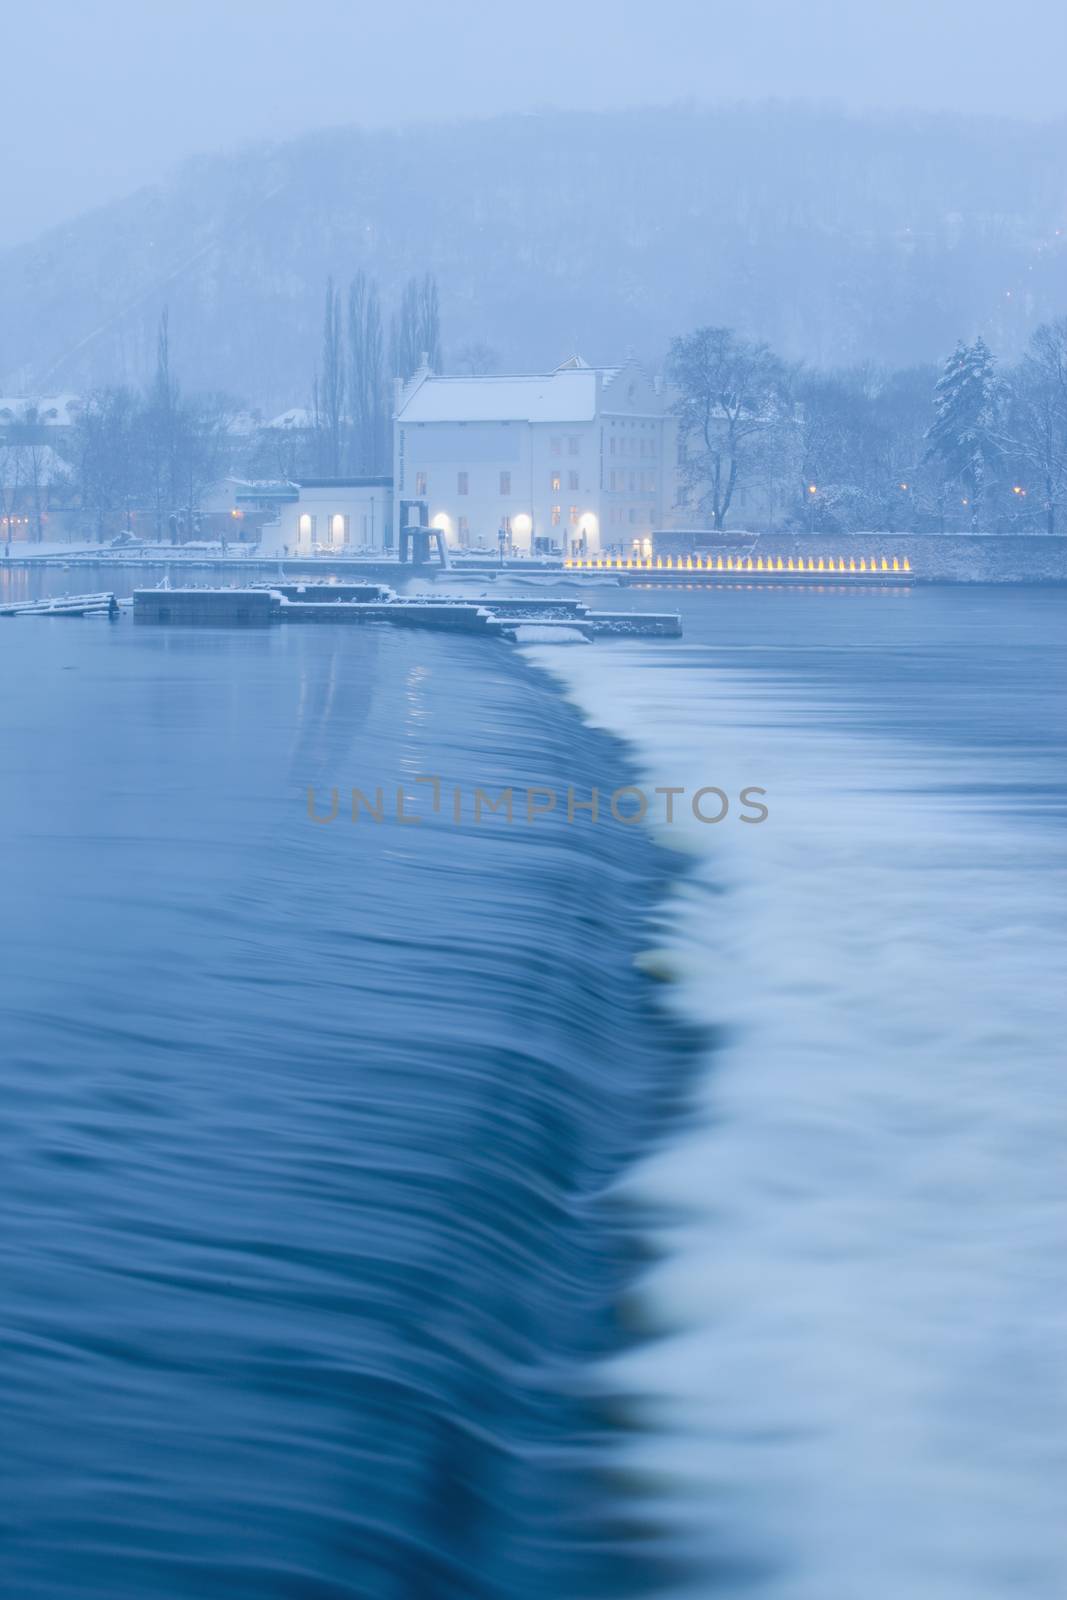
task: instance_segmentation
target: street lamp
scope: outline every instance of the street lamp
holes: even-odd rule
[[[813,483],[808,484],[809,522],[809,534],[813,533],[814,528],[815,498],[817,494],[817,485]]]

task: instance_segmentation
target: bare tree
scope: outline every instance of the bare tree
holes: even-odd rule
[[[1029,476],[1041,487],[1047,534],[1055,534],[1059,510],[1067,497],[1067,317],[1036,328],[1025,356],[1008,381],[1007,425],[1002,442],[1006,453],[1021,465],[1022,475]]]
[[[83,518],[99,542],[128,519],[140,486],[138,437],[140,416],[138,396],[128,387],[110,387],[89,395],[77,418],[67,453]]]
[[[711,513],[715,529],[722,529],[737,490],[766,473],[776,444],[782,446],[787,368],[766,345],[740,339],[728,328],[706,327],[672,341],[668,359],[668,376],[677,393],[674,409],[679,419],[682,478],[702,509]]]
[[[398,311],[391,320],[390,339],[390,357],[393,375],[407,381],[425,359],[431,371],[439,371],[441,363],[441,337],[438,288],[434,276],[428,272],[420,279],[412,278],[404,286]]]
[[[363,473],[375,473],[381,470],[387,447],[387,411],[382,320],[377,285],[360,271],[350,283],[348,299],[348,380],[351,420],[351,453],[356,471]]]
[[[345,365],[340,292],[331,277],[327,279],[322,344],[321,372],[317,380],[317,410],[320,414],[324,472],[330,476],[338,476],[341,470],[345,407]]]
[[[498,355],[494,347],[480,341],[469,341],[456,352],[456,364],[459,370],[474,376],[489,374],[497,370],[499,363]]]
[[[179,390],[171,372],[169,338],[169,311],[165,308],[161,314],[157,336],[156,367],[140,419],[140,428],[148,499],[152,509],[155,538],[160,541],[177,502],[176,456],[179,421]]]

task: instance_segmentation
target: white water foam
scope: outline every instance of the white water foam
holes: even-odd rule
[[[844,730],[818,690],[791,691],[784,675],[715,667],[701,649],[619,641],[580,652],[530,651],[597,723],[630,740],[647,784],[767,788],[770,817],[763,825],[682,823],[663,832],[697,856],[667,906],[669,956],[685,1012],[726,1032],[726,1043],[710,1054],[689,1128],[631,1176],[630,1195],[664,1221],[657,1238],[663,1258],[642,1282],[646,1317],[658,1332],[610,1373],[647,1426],[629,1450],[629,1465],[702,1566],[686,1596],[753,1594],[768,1600],[1057,1600],[1067,1593],[1064,1489],[1067,1484],[1067,1082],[1060,1030],[1067,946],[1061,918],[1067,866],[1054,830],[948,793],[980,756]]]

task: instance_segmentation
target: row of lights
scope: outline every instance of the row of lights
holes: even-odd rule
[[[567,558],[563,564],[565,568],[589,570],[666,570],[746,572],[843,573],[911,572],[909,557],[856,558],[830,557],[767,557],[704,557],[691,555],[683,557],[609,557]]]

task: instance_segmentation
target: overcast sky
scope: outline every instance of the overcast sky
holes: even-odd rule
[[[774,97],[834,102],[852,108],[923,108],[1054,118],[1064,114],[1067,7],[1063,0],[713,0],[411,0],[371,5],[361,0],[44,0],[16,5],[6,0],[2,30],[4,147],[0,192],[5,239],[10,243],[154,178],[186,155],[337,124],[393,125],[418,117],[457,117],[553,106],[594,108]]]

